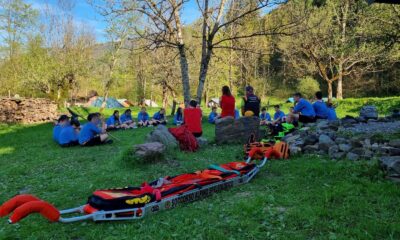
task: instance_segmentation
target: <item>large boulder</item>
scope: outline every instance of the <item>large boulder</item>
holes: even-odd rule
[[[259,139],[259,131],[260,121],[258,117],[252,116],[254,117],[242,117],[236,120],[232,117],[227,117],[216,120],[215,125],[215,139],[217,144],[232,143],[246,143],[249,137],[253,134],[255,135],[256,139]]]
[[[366,120],[371,119],[378,119],[378,112],[376,107],[372,105],[365,105],[367,106],[363,106],[360,111],[360,117],[366,119]]]
[[[157,142],[161,143],[168,148],[174,148],[178,146],[178,143],[174,136],[169,132],[167,127],[163,125],[158,125],[153,131],[148,134],[146,138],[146,142],[150,142],[149,143],[153,142]]]
[[[159,142],[151,142],[149,143],[134,145],[133,150],[133,154],[135,158],[141,159],[147,161],[152,161],[160,159],[162,159],[164,154],[166,150],[166,146]]]
[[[400,156],[392,156],[388,157],[381,157],[379,162],[380,162],[381,167],[386,171],[389,176],[394,177],[400,177]]]

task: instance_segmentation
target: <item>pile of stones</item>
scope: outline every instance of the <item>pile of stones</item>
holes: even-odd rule
[[[307,124],[302,128],[285,136],[283,140],[290,145],[291,154],[310,154],[327,155],[333,160],[346,159],[353,161],[362,160],[378,159],[386,172],[393,177],[400,177],[400,139],[398,135],[400,128],[400,118],[395,114],[380,119],[375,106],[364,106],[360,112],[360,116],[356,118],[348,117],[334,121],[320,120],[315,123]],[[392,135],[395,136],[392,138],[384,137]]]

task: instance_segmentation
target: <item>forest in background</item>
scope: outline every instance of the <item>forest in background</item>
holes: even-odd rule
[[[193,98],[204,101],[219,96],[221,87],[228,84],[236,96],[242,95],[245,85],[252,84],[261,98],[272,97],[288,98],[295,90],[309,95],[319,88],[328,96],[340,99],[344,97],[393,96],[400,93],[400,6],[387,4],[369,4],[364,0],[292,0],[288,1],[252,0],[196,0],[202,17],[188,25],[182,24],[181,15],[187,1],[177,0],[162,1],[158,0],[87,0],[103,16],[107,25],[105,42],[98,42],[92,29],[84,24],[77,25],[72,12],[76,5],[73,0],[58,0],[57,12],[51,7],[38,11],[23,0],[0,0],[0,96],[48,97],[61,103],[69,100],[86,97],[91,90],[95,90],[101,95],[129,99],[137,103],[146,98],[166,105],[174,100],[180,102]]]

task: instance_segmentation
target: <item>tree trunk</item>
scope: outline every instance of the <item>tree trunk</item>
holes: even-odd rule
[[[327,82],[328,86],[328,100],[331,101],[332,101],[333,96],[332,83],[333,82],[329,81]]]
[[[343,78],[341,75],[338,79],[337,86],[336,98],[339,100],[343,99],[343,94],[342,79]]]
[[[188,105],[191,99],[190,88],[189,76],[188,61],[186,55],[185,46],[183,45],[179,45],[178,50],[179,48],[180,64],[182,79],[182,83],[183,89],[184,101],[185,105]]]
[[[206,53],[202,58],[201,63],[199,77],[199,82],[197,90],[197,100],[199,103],[200,105],[203,93],[204,87],[204,83],[205,83],[209,65],[212,53],[212,49],[210,46],[208,49],[207,47]]]

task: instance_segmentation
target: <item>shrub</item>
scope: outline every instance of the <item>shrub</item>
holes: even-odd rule
[[[300,79],[297,87],[297,91],[301,93],[306,97],[308,98],[312,98],[316,92],[320,90],[320,86],[318,82],[314,79],[311,77],[307,76],[307,77]]]

